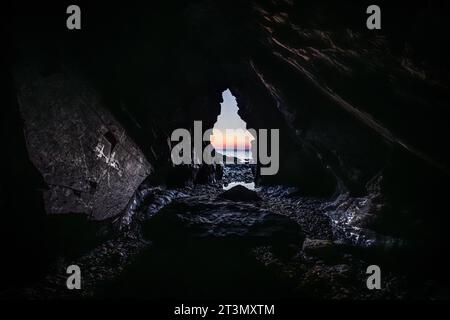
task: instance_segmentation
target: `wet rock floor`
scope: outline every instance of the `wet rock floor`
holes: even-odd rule
[[[225,167],[223,181],[212,185],[193,186],[176,190],[170,190],[159,187],[142,187],[128,211],[124,216],[130,225],[129,231],[107,241],[78,258],[69,260],[61,258],[47,277],[31,286],[14,292],[13,296],[37,299],[68,298],[84,298],[199,299],[386,299],[421,298],[432,296],[437,284],[417,277],[415,284],[403,273],[391,267],[384,268],[392,253],[379,250],[378,242],[382,244],[385,239],[367,230],[347,224],[336,218],[336,211],[350,207],[359,200],[342,197],[334,201],[298,197],[296,189],[278,186],[255,188],[259,200],[249,201],[235,201],[218,197],[224,191],[222,186],[232,182],[251,183],[251,168],[244,166]],[[83,289],[78,291],[67,291],[65,267],[71,264],[78,264],[82,271]],[[381,290],[368,290],[366,284],[366,268],[373,263],[383,267]]]

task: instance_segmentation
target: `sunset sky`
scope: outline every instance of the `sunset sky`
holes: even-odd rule
[[[250,149],[250,142],[255,139],[246,129],[246,123],[242,120],[238,114],[238,108],[236,99],[228,89],[222,93],[223,101],[221,104],[221,112],[213,129],[213,134],[211,137],[211,144],[217,149],[226,149],[226,145],[231,150],[235,145],[238,150]],[[231,131],[225,129],[241,129]]]

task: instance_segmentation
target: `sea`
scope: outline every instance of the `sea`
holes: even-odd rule
[[[253,159],[251,150],[241,149],[243,150],[237,149],[238,150],[230,149],[216,149],[217,152],[226,156],[231,157],[235,157],[245,162],[246,161]]]

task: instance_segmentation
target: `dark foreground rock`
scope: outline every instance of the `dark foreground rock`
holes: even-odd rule
[[[301,246],[304,236],[300,226],[294,221],[284,216],[276,214],[251,204],[233,203],[226,201],[211,201],[205,198],[195,197],[190,197],[177,200],[163,209],[145,223],[143,228],[145,236],[158,243],[162,243],[178,245],[184,241],[218,241],[224,243],[233,243],[238,240],[240,246],[269,245],[278,246],[287,246],[293,244]]]
[[[256,201],[260,200],[260,198],[256,192],[245,187],[241,185],[236,185],[236,186],[226,191],[219,195],[219,197],[225,199],[235,201],[243,201],[247,202],[252,201]]]
[[[152,167],[141,150],[130,137],[123,126],[102,103],[101,96],[95,89],[76,77],[59,74],[43,77],[31,72],[23,71],[16,74],[16,82],[21,84],[16,94],[24,124],[24,131],[29,158],[42,175],[46,184],[44,195],[45,206],[47,214],[61,214],[80,213],[85,214],[92,220],[104,220],[118,215],[126,206],[137,188],[152,171]]]
[[[336,258],[338,251],[337,246],[334,245],[333,241],[328,240],[312,239],[306,238],[303,244],[303,250],[306,254],[317,257],[322,258],[326,260]]]

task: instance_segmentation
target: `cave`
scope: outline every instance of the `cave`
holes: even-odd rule
[[[448,1],[418,1],[415,7],[404,1],[377,1],[383,13],[382,29],[368,30],[365,23],[369,1],[338,2],[297,0],[220,1],[197,0],[131,3],[122,6],[77,0],[82,17],[80,30],[65,27],[67,3],[14,1],[5,7],[3,44],[1,129],[2,155],[0,194],[2,215],[0,299],[28,300],[103,299],[131,299],[157,301],[290,301],[293,305],[302,300],[439,300],[450,298],[446,257],[450,251],[449,223],[450,161],[447,145],[450,94],[449,51],[443,44],[449,39]],[[256,132],[255,140],[243,146],[245,153],[262,141],[261,130],[277,130],[280,139],[265,139],[270,156],[279,160],[275,174],[265,174],[268,165],[252,151],[253,161],[174,163],[172,133],[180,128],[194,137],[196,120],[202,122],[201,136],[218,121],[225,92],[235,98],[241,121]],[[69,266],[79,266],[82,289],[66,287]],[[381,269],[380,285],[369,286],[371,271]],[[192,158],[201,158],[192,139]],[[203,152],[211,142],[203,140],[198,144]]]

